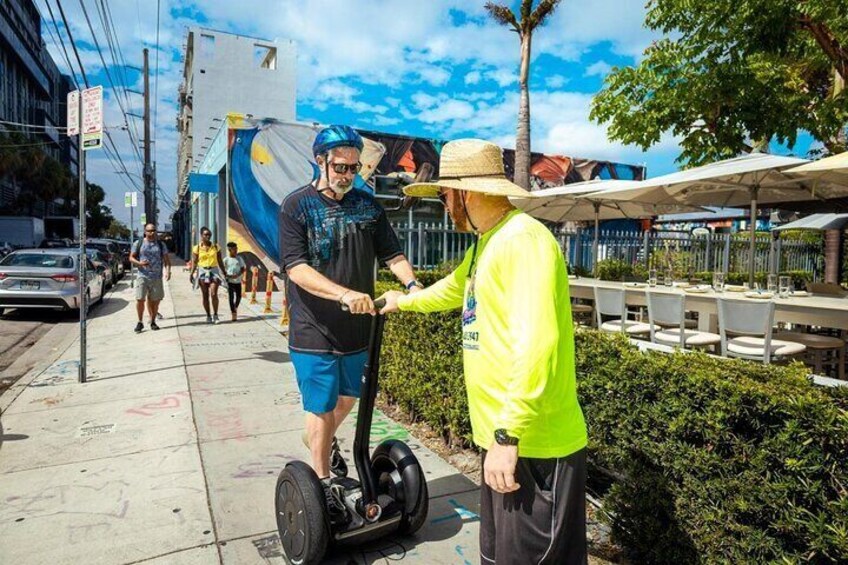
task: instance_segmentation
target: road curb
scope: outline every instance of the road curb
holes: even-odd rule
[[[28,350],[2,373],[12,373],[16,366],[24,365],[33,358],[39,359],[28,372],[21,377],[7,390],[0,397],[0,415],[5,412],[29,384],[48,369],[71,347],[78,337],[74,330],[79,328],[79,324],[69,323],[60,323],[51,328],[39,341]]]

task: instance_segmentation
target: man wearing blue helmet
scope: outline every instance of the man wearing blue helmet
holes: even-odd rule
[[[367,356],[369,317],[350,314],[373,314],[374,275],[376,260],[387,265],[408,290],[417,291],[420,287],[381,206],[371,194],[354,188],[354,180],[361,168],[360,155],[365,143],[357,132],[347,126],[331,126],[318,133],[313,144],[313,152],[321,177],[290,194],[282,203],[280,217],[281,264],[288,274],[287,293],[290,308],[289,345],[304,408],[307,413],[305,441],[311,450],[313,467],[325,485],[330,510],[343,511],[343,505],[330,487],[329,475],[346,476],[347,468],[334,435],[359,396],[359,382]]]

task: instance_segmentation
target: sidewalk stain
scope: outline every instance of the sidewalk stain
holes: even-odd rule
[[[286,463],[297,458],[287,454],[273,454],[261,460],[240,464],[238,468],[238,472],[231,476],[235,479],[247,479],[265,477],[279,473],[285,467]]]
[[[454,499],[447,500],[456,511],[443,516],[436,518],[430,520],[431,524],[439,523],[459,518],[464,521],[473,522],[479,521],[479,515],[468,509]]]
[[[179,408],[182,405],[179,397],[170,395],[161,398],[160,401],[148,403],[136,408],[127,409],[125,412],[128,414],[134,414],[148,417],[154,415],[155,411]]]

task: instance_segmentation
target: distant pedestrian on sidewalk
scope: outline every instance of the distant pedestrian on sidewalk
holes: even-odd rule
[[[201,292],[203,306],[207,316],[207,323],[219,323],[218,310],[219,306],[218,291],[219,286],[224,282],[223,274],[225,270],[219,246],[211,241],[212,232],[206,227],[201,227],[201,242],[192,249],[192,271],[190,277],[191,281],[197,276]],[[211,299],[211,312],[210,309],[210,297]]]
[[[403,190],[408,196],[440,198],[459,231],[474,232],[478,238],[457,269],[443,279],[413,295],[390,290],[383,313],[399,310],[426,313],[461,308],[463,362],[473,440],[483,451],[480,514],[481,563],[583,565],[587,563],[585,497],[587,430],[577,396],[573,333],[566,266],[558,242],[542,223],[515,209],[508,198],[531,196],[505,177],[501,148],[488,142],[467,139],[448,142],[441,151],[439,181],[409,185]]]
[[[359,396],[361,377],[367,355],[370,317],[350,314],[373,314],[374,273],[377,260],[384,262],[404,285],[417,290],[417,282],[382,206],[370,193],[354,188],[356,177],[361,168],[360,155],[365,143],[358,133],[346,126],[331,126],[319,132],[313,144],[313,154],[320,171],[319,179],[289,194],[283,202],[280,213],[281,264],[288,274],[286,291],[290,307],[289,348],[306,416],[306,442],[311,452],[313,469],[322,481],[331,515],[344,514],[344,505],[330,484],[330,471],[337,476],[347,475],[347,467],[334,436]]]
[[[165,273],[165,280],[169,280],[171,275],[171,264],[167,248],[164,242],[158,239],[156,225],[148,222],[144,227],[144,237],[136,242],[130,254],[130,262],[136,266],[138,271],[135,283],[135,293],[138,321],[135,330],[136,334],[143,331],[143,317],[146,300],[151,330],[160,330],[156,322],[160,302],[164,297],[163,274],[163,268],[167,269]]]
[[[246,266],[242,257],[238,256],[238,248],[236,242],[228,242],[227,245],[228,256],[223,259],[226,277],[229,304],[233,322],[237,320],[237,310],[241,300],[242,288],[242,275],[246,270]]]

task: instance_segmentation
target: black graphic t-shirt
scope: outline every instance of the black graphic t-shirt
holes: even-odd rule
[[[403,254],[396,235],[389,224],[384,210],[372,195],[356,189],[351,190],[338,202],[319,193],[313,185],[307,185],[290,194],[282,203],[279,220],[280,234],[281,266],[286,270],[301,264],[307,264],[329,279],[347,288],[374,296],[375,260],[385,262]],[[342,310],[338,301],[323,299],[311,294],[289,280],[286,285],[290,312],[289,343],[291,350],[318,353],[356,353],[367,349],[371,316],[351,314]]]

